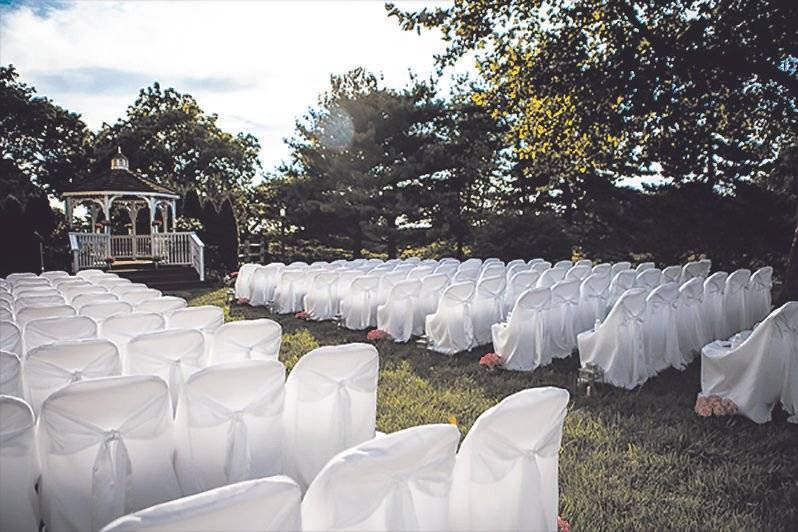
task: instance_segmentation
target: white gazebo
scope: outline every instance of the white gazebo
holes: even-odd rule
[[[194,232],[175,232],[176,200],[180,197],[175,192],[131,170],[127,159],[119,149],[111,160],[110,171],[76,183],[67,189],[62,195],[65,205],[74,270],[103,267],[111,257],[115,261],[152,262],[159,264],[188,265],[193,267],[204,281],[204,245]],[[91,224],[89,232],[74,232],[74,210],[81,204],[88,209]],[[126,213],[128,234],[112,234],[112,216],[120,210]],[[146,232],[140,234],[137,230],[141,211],[147,209],[148,219]]]

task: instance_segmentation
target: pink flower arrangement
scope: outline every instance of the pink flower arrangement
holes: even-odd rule
[[[294,317],[297,319],[305,320],[309,320],[310,319],[310,315],[307,311],[302,311],[295,314]]]
[[[238,298],[237,300],[237,304],[242,305],[250,303],[248,298]]]
[[[570,525],[569,521],[565,519],[560,516],[557,517],[557,522],[558,532],[570,532]]]
[[[391,335],[387,332],[383,330],[378,329],[374,329],[367,333],[367,340],[372,341],[388,340],[391,339]]]
[[[503,364],[502,356],[494,352],[490,352],[482,356],[479,361],[479,364],[487,367],[490,369],[492,369]]]
[[[707,396],[698,396],[694,409],[699,416],[708,417],[713,415],[720,416],[735,415],[738,411],[738,407],[731,399],[723,398],[717,395],[711,395]]]

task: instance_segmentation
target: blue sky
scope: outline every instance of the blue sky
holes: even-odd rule
[[[386,17],[382,1],[179,1],[21,1],[0,0],[0,64],[15,64],[23,79],[64,107],[81,114],[93,130],[122,116],[141,88],[156,81],[194,95],[206,112],[219,114],[221,126],[231,132],[243,131],[256,135],[262,144],[261,160],[267,172],[288,154],[282,139],[292,133],[294,123],[327,87],[329,76],[361,65],[384,76],[385,85],[399,87],[409,81],[408,68],[425,77],[434,71],[433,55],[446,47],[437,34],[426,32],[421,35],[401,31],[395,21]],[[418,8],[435,2],[403,2],[402,7]],[[469,67],[459,64],[456,70],[463,72]]]

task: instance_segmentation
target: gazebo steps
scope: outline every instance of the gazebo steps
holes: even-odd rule
[[[204,282],[200,281],[198,273],[190,266],[161,265],[156,269],[151,261],[117,261],[109,271],[134,282],[147,284],[149,287],[161,290],[181,290],[205,286]]]

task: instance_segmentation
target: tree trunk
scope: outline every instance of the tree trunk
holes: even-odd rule
[[[784,273],[783,284],[776,304],[780,305],[788,301],[798,301],[798,208],[796,214],[796,227],[788,257],[787,265]]]
[[[352,251],[353,259],[357,259],[362,257],[363,237],[362,230],[358,224],[353,236]]]

